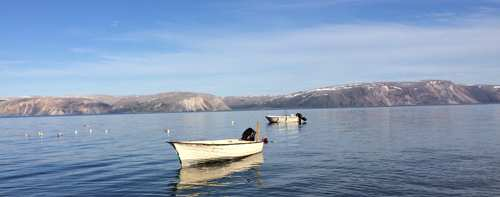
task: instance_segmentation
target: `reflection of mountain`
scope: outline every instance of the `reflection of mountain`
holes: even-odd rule
[[[246,171],[252,168],[260,166],[263,162],[263,156],[262,152],[257,154],[253,155],[237,160],[222,162],[212,163],[184,168],[179,169],[179,181],[177,185],[177,189],[186,189],[190,188],[194,186],[204,186],[216,184],[217,183],[211,182],[217,179],[223,178],[237,172],[241,172]]]

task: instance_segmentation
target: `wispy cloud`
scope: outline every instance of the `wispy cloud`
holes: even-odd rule
[[[113,39],[102,39],[114,42],[131,43],[146,41],[153,41],[161,43],[176,43],[182,50],[171,52],[129,53],[104,52],[91,48],[73,48],[68,50],[75,53],[92,53],[99,60],[75,62],[62,68],[53,69],[41,68],[9,70],[8,76],[27,76],[48,78],[67,77],[81,77],[102,79],[142,77],[181,82],[193,87],[206,86],[217,87],[222,83],[231,83],[241,87],[240,92],[228,89],[219,90],[219,94],[251,94],[285,92],[301,89],[350,81],[404,80],[412,79],[433,78],[451,79],[461,82],[483,82],[482,80],[499,83],[499,78],[484,78],[491,73],[500,73],[500,26],[496,18],[483,17],[483,22],[474,23],[464,20],[453,25],[437,26],[424,26],[389,23],[362,23],[346,25],[326,24],[304,28],[246,33],[228,32],[179,32],[162,29],[134,32],[113,36]],[[298,80],[302,80],[295,87],[281,88],[264,87],[273,83],[279,84]],[[436,17],[452,17],[453,13],[437,15]],[[252,88],[244,88],[247,83],[252,83]]]
[[[356,3],[361,1],[359,0],[325,0],[307,1],[293,0],[290,0],[286,1],[268,1],[260,2],[258,3],[260,8],[263,9],[277,9],[275,10],[284,9],[297,9],[318,8],[323,8],[336,5],[348,3]]]
[[[111,26],[112,27],[118,27],[120,25],[120,21],[114,20],[116,21],[112,21]]]
[[[12,70],[13,70],[17,73],[14,74],[19,74],[19,68],[24,64],[28,63],[30,61],[22,60],[14,60],[10,59],[8,60],[4,60],[0,59],[0,76],[7,76],[9,75],[5,75]]]
[[[29,61],[23,60],[1,60],[0,58],[0,65],[3,66],[15,65],[24,64],[28,62]]]
[[[82,53],[86,54],[91,53],[96,53],[97,51],[96,49],[92,48],[74,47],[76,48],[69,48],[68,50],[73,53]]]

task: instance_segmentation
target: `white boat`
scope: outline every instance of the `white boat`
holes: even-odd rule
[[[172,141],[168,142],[173,146],[176,151],[180,161],[182,167],[189,166],[196,164],[204,163],[223,160],[229,160],[236,159],[262,152],[264,143],[259,138],[259,127],[257,124],[257,130],[255,134],[255,141],[250,141],[238,139],[209,140],[201,141]]]
[[[296,114],[294,114],[282,116],[270,115],[264,117],[270,122],[268,123],[280,123],[295,122],[302,123],[302,122],[307,120],[302,114],[298,113]]]
[[[270,115],[265,118],[271,123],[277,123],[294,122],[299,122],[299,118],[298,117],[294,115],[286,116],[278,116]]]
[[[229,162],[222,162],[214,163],[206,165],[200,165],[189,167],[181,168],[179,171],[179,181],[177,185],[177,189],[187,189],[191,188],[195,186],[202,186],[206,185],[217,184],[212,182],[213,181],[223,178],[237,172],[242,172],[260,166],[263,162],[263,153],[258,153],[256,154],[241,159]]]
[[[178,155],[182,166],[188,166],[200,163],[204,163],[212,161],[223,160],[228,160],[235,159],[251,155],[262,152],[264,143],[261,141],[248,141],[237,139],[225,139],[223,140],[217,140],[195,141],[177,141],[169,142],[174,148]]]

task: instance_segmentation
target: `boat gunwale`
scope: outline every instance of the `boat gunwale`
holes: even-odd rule
[[[276,118],[285,117],[296,117],[298,116],[292,115],[281,115],[283,116],[277,115],[268,115],[264,117]]]
[[[167,141],[167,143],[169,143],[173,145],[176,144],[180,144],[197,145],[215,146],[219,146],[236,145],[254,144],[257,143],[263,143],[263,141],[249,141],[245,142],[231,143],[223,143],[217,144],[209,143],[199,142],[181,141]],[[209,141],[211,140],[206,140]]]

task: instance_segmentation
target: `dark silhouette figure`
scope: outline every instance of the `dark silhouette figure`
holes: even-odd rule
[[[255,130],[251,128],[247,128],[243,133],[241,139],[242,140],[251,141],[255,141],[256,130],[255,132]]]
[[[296,113],[295,115],[299,118],[299,124],[301,124],[306,121],[307,121],[307,118],[300,113]]]

